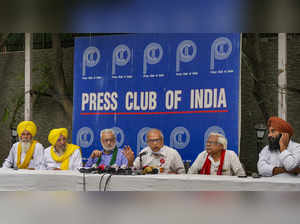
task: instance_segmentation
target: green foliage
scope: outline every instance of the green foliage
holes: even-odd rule
[[[1,122],[5,123],[8,119],[9,117],[9,108],[6,106],[3,110],[3,114],[1,118]]]

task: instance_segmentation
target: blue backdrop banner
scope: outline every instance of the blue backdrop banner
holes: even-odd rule
[[[75,45],[74,68],[74,97],[73,120],[73,143],[81,146],[84,161],[88,158],[93,149],[102,149],[99,134],[102,129],[113,128],[117,136],[117,146],[121,148],[125,145],[130,145],[137,155],[146,145],[146,133],[151,128],[157,128],[163,131],[165,144],[178,150],[184,161],[192,162],[200,152],[204,150],[206,138],[210,132],[216,132],[224,134],[228,140],[228,148],[238,153],[239,139],[239,96],[240,62],[240,34],[131,34],[76,38]]]

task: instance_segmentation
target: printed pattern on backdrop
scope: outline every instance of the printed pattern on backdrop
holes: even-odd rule
[[[84,161],[88,158],[93,149],[101,149],[100,136],[100,130],[107,128],[113,128],[117,138],[117,145],[120,149],[126,145],[130,145],[136,155],[147,145],[146,134],[150,128],[157,128],[163,131],[165,144],[178,150],[184,161],[194,161],[197,155],[205,149],[205,142],[210,132],[216,132],[224,134],[228,140],[228,148],[238,153],[239,134],[239,90],[240,68],[240,34],[234,33],[232,34],[137,34],[102,36],[84,37],[76,38],[75,45],[74,68],[74,97],[73,120],[73,142],[81,146]]]

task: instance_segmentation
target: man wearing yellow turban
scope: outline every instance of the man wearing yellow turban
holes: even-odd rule
[[[270,117],[267,123],[268,127],[268,140],[269,144],[263,148],[259,155],[259,160],[257,164],[258,171],[260,175],[265,176],[271,176],[278,175],[285,176],[298,175],[300,172],[300,144],[296,143],[290,139],[293,135],[293,128],[289,123],[278,117]]]
[[[44,148],[41,144],[32,138],[36,135],[37,129],[36,125],[31,121],[24,121],[19,123],[17,127],[17,131],[19,138],[19,142],[15,143],[12,147],[8,156],[5,160],[3,164],[3,168],[27,169],[40,169],[42,164]]]
[[[55,129],[51,130],[48,137],[48,141],[50,142],[51,146],[45,149],[44,157],[43,162],[42,169],[62,170],[75,170],[82,167],[82,159],[81,154],[80,147],[76,145],[67,143],[68,134],[68,130],[65,128]]]

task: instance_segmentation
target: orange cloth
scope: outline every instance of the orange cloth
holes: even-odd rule
[[[282,133],[287,133],[291,136],[293,136],[293,129],[291,125],[289,123],[282,119],[278,117],[270,117],[267,123],[268,127],[272,126],[274,129]]]

